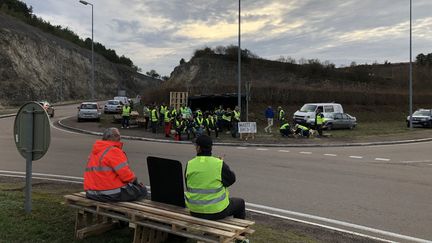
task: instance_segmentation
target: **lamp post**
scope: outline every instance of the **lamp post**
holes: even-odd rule
[[[79,2],[85,5],[90,5],[92,9],[92,39],[91,37],[92,43],[92,75],[90,91],[91,95],[91,99],[94,100],[95,97],[94,92],[94,52],[93,29],[93,10],[93,4],[83,0],[80,0]]]
[[[410,57],[409,76],[409,126],[411,130],[412,128],[412,111],[413,101],[412,94],[413,96],[412,81],[412,0],[410,0]]]
[[[241,113],[241,0],[239,0],[238,3],[239,6],[238,11],[238,104],[239,110]]]

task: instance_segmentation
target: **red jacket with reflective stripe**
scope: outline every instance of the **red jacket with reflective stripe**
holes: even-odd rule
[[[123,142],[97,140],[93,146],[93,148],[88,160],[84,175],[84,190],[110,190],[119,188],[134,180],[136,175],[131,170],[129,166],[127,156],[122,150]]]

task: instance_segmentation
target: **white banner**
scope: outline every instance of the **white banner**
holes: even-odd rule
[[[241,133],[256,133],[257,131],[256,126],[256,122],[238,122],[238,132]]]

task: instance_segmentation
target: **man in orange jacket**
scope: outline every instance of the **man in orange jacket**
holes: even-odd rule
[[[127,157],[122,148],[123,144],[120,140],[120,131],[116,128],[107,128],[103,134],[102,140],[97,140],[93,146],[93,148],[88,160],[84,175],[84,188],[87,198],[105,202],[132,201],[140,199],[146,196],[147,193],[146,188],[142,183],[139,183],[133,171],[130,169]]]

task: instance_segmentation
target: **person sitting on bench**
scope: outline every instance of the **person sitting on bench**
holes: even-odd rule
[[[186,205],[189,209],[192,216],[212,220],[222,219],[232,215],[236,218],[245,219],[245,203],[243,199],[237,198],[229,198],[228,187],[232,185],[236,179],[234,172],[230,170],[229,166],[220,158],[212,156],[212,138],[206,135],[201,135],[195,140],[195,144],[197,155],[194,159],[188,161],[185,172],[185,185],[186,183],[185,201]]]
[[[93,148],[88,160],[84,175],[84,188],[87,198],[99,201],[106,202],[132,201],[140,199],[145,197],[147,193],[146,187],[141,183],[139,183],[133,171],[130,169],[127,156],[122,149],[123,144],[120,140],[120,131],[116,128],[107,128],[103,133],[102,140],[98,140],[94,143]]]

